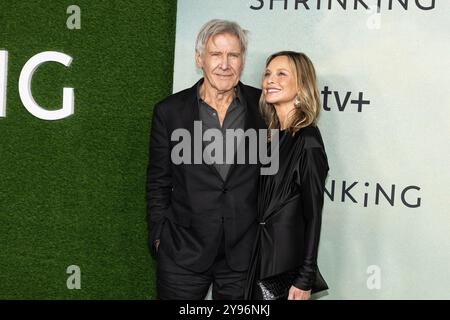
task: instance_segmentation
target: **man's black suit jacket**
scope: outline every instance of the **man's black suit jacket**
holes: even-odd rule
[[[223,224],[225,243],[225,252],[228,264],[234,271],[245,271],[248,267],[256,234],[257,198],[257,188],[259,173],[259,157],[257,164],[249,164],[248,159],[245,164],[233,164],[224,181],[214,166],[206,164],[174,164],[171,160],[171,150],[179,142],[170,140],[173,130],[183,128],[190,132],[191,140],[194,140],[194,121],[199,121],[199,114],[197,96],[197,85],[170,96],[154,107],[150,140],[149,163],[147,173],[147,196],[148,204],[147,217],[150,247],[155,256],[154,240],[160,239],[160,246],[178,265],[195,272],[204,272],[211,266],[217,253],[221,238],[221,229]],[[261,90],[239,83],[246,109],[245,130],[250,129],[267,129],[258,109],[258,102],[261,94]],[[246,153],[248,157],[248,139],[246,139]],[[195,141],[191,141],[192,147]]]

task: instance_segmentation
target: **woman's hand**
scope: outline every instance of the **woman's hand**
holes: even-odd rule
[[[305,291],[298,288],[292,285],[289,291],[288,300],[309,300],[311,296],[311,290]]]

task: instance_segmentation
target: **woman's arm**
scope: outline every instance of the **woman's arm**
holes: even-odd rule
[[[306,291],[310,290],[316,278],[318,249],[320,237],[321,227],[322,210],[324,199],[325,181],[328,171],[328,164],[325,151],[320,134],[317,129],[317,135],[308,136],[300,159],[299,168],[299,181],[302,200],[302,208],[305,224],[304,247],[304,257],[303,262],[299,271],[299,275],[294,282],[294,286],[302,290]]]

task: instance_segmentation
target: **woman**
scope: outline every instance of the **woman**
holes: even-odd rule
[[[328,289],[317,267],[317,259],[321,225],[321,213],[323,202],[325,181],[328,170],[327,157],[319,130],[315,124],[320,108],[320,101],[316,83],[315,70],[310,60],[305,54],[291,51],[283,51],[271,55],[267,60],[262,86],[263,91],[260,101],[260,109],[269,129],[279,129],[279,171],[274,175],[260,176],[258,208],[259,226],[257,240],[253,252],[246,291],[246,299],[267,299],[263,294],[258,281],[290,271],[294,271],[294,276],[287,287],[285,298],[296,300],[305,300],[310,298],[311,292]]]

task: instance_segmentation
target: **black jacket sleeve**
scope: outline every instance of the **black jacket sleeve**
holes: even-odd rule
[[[300,160],[299,167],[300,189],[302,200],[302,210],[304,217],[305,224],[304,245],[304,259],[299,271],[299,275],[294,282],[294,286],[303,290],[310,290],[315,280],[317,272],[317,259],[321,228],[322,209],[324,200],[325,181],[328,173],[328,163],[324,147],[319,132],[318,136],[306,137],[311,141],[307,141]]]
[[[164,213],[170,205],[170,197],[172,189],[172,179],[170,155],[170,138],[163,112],[163,105],[159,104],[154,107],[150,138],[149,159],[147,170],[147,183],[146,187],[147,193],[147,214],[148,236],[149,247],[153,255],[156,255],[155,241],[159,239],[165,219]]]

